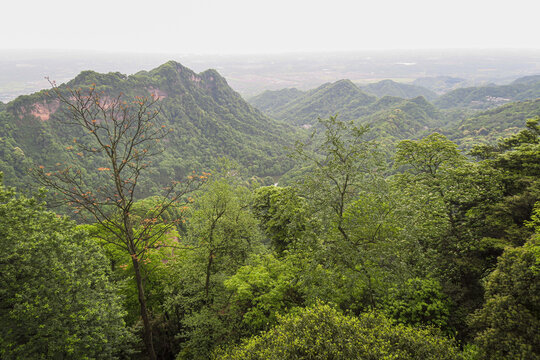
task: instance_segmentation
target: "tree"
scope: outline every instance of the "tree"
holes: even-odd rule
[[[352,122],[345,122],[338,120],[336,115],[326,119],[318,119],[324,131],[322,138],[316,137],[317,132],[313,132],[308,143],[297,142],[293,155],[304,161],[312,168],[312,172],[305,178],[303,186],[306,198],[312,202],[314,208],[329,221],[327,228],[333,221],[342,237],[347,240],[349,236],[343,225],[347,205],[362,191],[370,187],[380,176],[379,167],[382,163],[377,161],[378,152],[374,143],[365,139],[368,127],[357,126]],[[308,145],[314,145],[317,149],[308,149]]]
[[[366,139],[367,127],[356,125],[352,122],[342,122],[334,116],[327,119],[319,119],[321,134],[314,132],[309,143],[297,143],[294,155],[307,163],[311,170],[300,185],[301,193],[308,201],[311,213],[318,216],[322,224],[319,235],[323,242],[319,262],[326,266],[333,264],[339,274],[348,274],[339,277],[343,279],[347,278],[348,286],[357,287],[358,298],[362,298],[360,307],[369,306],[373,308],[376,302],[374,275],[372,271],[376,266],[368,256],[373,255],[365,249],[372,248],[380,240],[387,239],[382,229],[387,230],[388,217],[392,211],[392,205],[388,200],[387,184],[383,176],[384,161],[374,142]],[[360,229],[355,221],[360,216],[371,225]],[[367,215],[363,205],[370,206],[375,212]],[[354,294],[350,288],[342,293]]]
[[[267,236],[269,236],[271,244],[275,250],[280,255],[292,245],[305,236],[308,226],[307,211],[305,199],[298,196],[297,191],[291,187],[267,186],[256,189],[254,194],[253,207],[255,215],[261,222]]]
[[[233,275],[224,281],[226,288],[232,291],[231,302],[231,310],[241,314],[241,321],[249,331],[249,335],[267,329],[275,324],[278,315],[290,311],[290,308],[303,305],[304,299],[300,291],[299,280],[299,274],[301,270],[285,257],[277,258],[270,254],[264,254],[252,257],[247,265],[243,266]]]
[[[235,273],[238,268],[244,265],[250,254],[260,248],[259,224],[250,211],[251,199],[251,190],[239,183],[236,172],[226,170],[229,176],[217,177],[203,187],[188,212],[184,242],[190,248],[178,253],[169,264],[170,275],[168,279],[163,279],[167,292],[164,307],[180,328],[176,332],[177,338],[184,342],[177,358],[198,359],[207,359],[210,352],[217,344],[234,339],[236,332],[237,316],[230,311],[231,292],[224,287],[224,280]],[[189,260],[180,260],[187,256]]]
[[[540,245],[538,237],[532,237],[524,246],[516,248],[508,248],[500,258],[496,268],[487,278],[485,302],[483,307],[475,313],[472,319],[473,326],[480,330],[475,339],[481,349],[482,358],[498,360],[515,359],[540,359]]]
[[[487,236],[497,239],[502,239],[515,246],[521,246],[525,240],[529,238],[532,231],[523,225],[530,219],[536,202],[540,201],[540,118],[526,120],[526,129],[507,138],[501,140],[495,145],[480,145],[475,147],[471,153],[481,159],[486,168],[491,168],[501,173],[502,196],[490,209],[489,225],[485,228]]]
[[[61,358],[94,359],[112,359],[129,349],[131,337],[124,324],[121,300],[111,282],[107,259],[95,242],[91,241],[87,233],[78,229],[72,221],[46,210],[38,199],[18,196],[11,190],[3,187],[0,174],[0,324],[0,358],[5,359],[57,359]]]
[[[279,324],[270,330],[249,339],[239,346],[216,352],[213,358],[230,360],[237,359],[255,360],[270,359],[311,359],[315,360],[344,359],[406,359],[410,360],[441,359],[461,359],[460,354],[453,341],[433,334],[428,331],[401,325],[396,325],[382,315],[374,313],[364,313],[358,318],[344,315],[330,306],[319,302],[313,306],[280,318]]]
[[[443,291],[449,296],[456,306],[449,325],[458,331],[458,336],[467,336],[466,316],[482,305],[483,298],[482,277],[494,264],[502,248],[499,243],[484,238],[489,209],[501,196],[499,172],[482,165],[468,161],[460,152],[455,144],[442,135],[435,133],[419,140],[404,140],[397,145],[395,164],[403,169],[403,173],[396,176],[398,185],[404,195],[402,204],[412,214],[406,231],[415,235],[423,251],[429,259],[424,275],[435,276],[443,286]]]
[[[89,185],[87,179],[89,171],[73,164],[55,171],[46,170],[42,165],[34,171],[40,182],[62,195],[83,219],[95,221],[112,235],[102,239],[119,248],[131,257],[137,287],[140,312],[144,326],[144,339],[150,359],[156,359],[152,337],[152,331],[149,312],[147,306],[141,267],[150,250],[155,247],[161,236],[171,230],[178,222],[159,221],[160,217],[172,206],[185,199],[185,195],[206,179],[206,175],[191,175],[185,183],[181,184],[177,182],[166,188],[153,209],[141,217],[133,217],[131,213],[137,194],[141,192],[140,183],[144,172],[150,164],[151,158],[160,152],[159,143],[168,133],[165,125],[157,126],[156,121],[159,111],[154,108],[159,99],[137,96],[129,104],[123,94],[116,95],[99,92],[94,85],[86,89],[74,89],[67,87],[58,87],[51,82],[53,91],[62,105],[64,112],[55,118],[64,126],[71,128],[81,136],[73,140],[73,145],[68,147],[77,152],[77,156],[90,155],[103,165],[90,170],[101,185],[96,189]]]

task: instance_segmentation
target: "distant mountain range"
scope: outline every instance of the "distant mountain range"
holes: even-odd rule
[[[438,95],[434,91],[422,86],[400,83],[390,80],[384,80],[379,82],[366,85],[361,87],[362,90],[377,97],[390,96],[398,97],[408,99],[422,96],[430,101],[436,99]]]
[[[342,80],[332,83],[328,83],[307,92],[291,89],[268,91],[248,101],[271,117],[295,126],[308,128],[315,124],[318,118],[324,118],[337,114],[341,120],[354,120],[371,126],[373,135],[391,141],[417,137],[429,132],[437,131],[446,133],[463,146],[475,142],[495,141],[499,137],[517,131],[524,126],[526,118],[540,116],[540,76],[528,76],[516,80],[509,85],[476,87],[457,89],[439,97],[433,92],[419,86],[401,84],[387,80],[361,87],[357,86],[348,80]],[[443,80],[458,83],[459,79],[448,78]],[[490,108],[494,109],[482,112],[477,111]],[[433,99],[432,104],[426,98]]]
[[[517,132],[525,127],[525,120],[532,118],[540,117],[540,97],[539,99],[509,103],[493,109],[479,112],[460,121],[443,130],[443,133],[462,147],[467,148],[475,144],[484,143],[495,143],[499,138],[506,137]]]
[[[540,97],[540,75],[520,78],[508,85],[494,85],[479,87],[474,87],[460,88],[449,92],[441,96],[434,101],[435,105],[442,109],[459,108],[486,109],[496,107],[511,102],[535,99]]]

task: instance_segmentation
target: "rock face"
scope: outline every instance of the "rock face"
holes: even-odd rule
[[[19,118],[22,119],[27,114],[28,114],[42,121],[46,121],[50,119],[50,116],[56,112],[60,106],[60,102],[57,100],[48,101],[44,100],[39,102],[34,103],[27,107],[23,107],[20,109]]]

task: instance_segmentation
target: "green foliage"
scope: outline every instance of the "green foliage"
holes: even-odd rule
[[[367,128],[348,122],[339,121],[335,116],[320,122],[325,131],[319,137],[312,137],[313,144],[298,144],[296,150],[297,156],[311,166],[311,171],[307,173],[299,186],[308,203],[308,212],[319,221],[314,228],[317,240],[309,243],[303,251],[310,264],[303,279],[305,286],[304,291],[310,299],[319,298],[336,303],[345,308],[359,312],[369,307],[374,309],[391,281],[393,274],[402,275],[402,263],[395,260],[399,250],[397,239],[398,228],[393,221],[395,205],[389,195],[390,193],[387,182],[383,177],[384,167],[381,155],[373,141],[366,140]],[[310,153],[308,145],[315,145],[317,150]]]
[[[489,226],[486,230],[486,235],[497,239],[503,239],[515,245],[522,245],[525,239],[531,236],[532,230],[524,225],[531,219],[535,205],[540,199],[540,118],[527,120],[527,128],[514,135],[502,140],[497,144],[492,146],[482,145],[475,147],[472,153],[477,156],[484,159],[485,166],[493,169],[501,174],[502,195],[490,209],[490,214],[488,218]]]
[[[305,93],[295,88],[288,88],[275,91],[268,90],[258,95],[248,99],[248,102],[256,108],[260,110],[264,113],[271,117],[273,117],[275,113],[279,113],[281,108],[287,106],[287,104],[296,99],[302,96]]]
[[[297,313],[280,318],[279,324],[272,329],[248,340],[240,346],[217,352],[213,357],[217,359],[318,359],[406,359],[461,359],[459,352],[452,341],[432,334],[428,331],[394,324],[383,316],[375,313],[366,313],[357,318],[343,315],[328,305],[319,303],[312,307],[303,309]]]
[[[89,239],[86,232],[76,229],[72,222],[51,212],[45,211],[39,201],[33,198],[18,197],[10,190],[0,185],[0,321],[2,325],[0,332],[0,356],[4,359],[50,359],[65,358],[92,359],[96,358],[109,359],[128,351],[131,338],[122,319],[124,312],[120,305],[120,299],[109,278],[108,264],[99,247]]]
[[[244,265],[251,254],[259,251],[260,243],[259,225],[249,210],[251,202],[251,192],[245,187],[239,185],[233,170],[228,177],[218,178],[208,183],[193,203],[187,214],[186,233],[180,244],[186,249],[175,250],[175,256],[167,263],[168,276],[162,279],[165,292],[164,310],[177,324],[172,330],[181,342],[179,358],[205,359],[214,347],[225,342],[234,341],[244,332],[242,321],[230,305],[232,292],[225,287],[224,281]]]
[[[278,315],[286,313],[293,307],[301,305],[303,300],[298,283],[298,270],[290,261],[278,259],[269,254],[254,257],[249,264],[239,268],[237,272],[223,283],[227,289],[233,292],[231,300],[232,310],[242,314],[242,322],[248,328],[250,335],[264,330],[275,324]]]
[[[308,223],[307,205],[305,199],[299,197],[296,190],[290,187],[267,186],[256,189],[254,196],[253,207],[255,215],[261,222],[261,224],[270,239],[270,242],[276,252],[280,254],[304,236],[307,229]]]
[[[467,337],[469,331],[465,323],[467,315],[481,305],[482,295],[481,277],[492,267],[501,251],[502,245],[496,240],[484,238],[488,230],[490,209],[501,196],[500,175],[497,171],[483,165],[470,162],[459,152],[456,145],[441,135],[436,133],[417,141],[404,141],[397,144],[396,165],[404,167],[404,173],[396,176],[397,184],[401,190],[405,200],[402,205],[406,206],[414,216],[405,230],[415,236],[428,260],[422,265],[427,266],[426,273],[438,279],[443,287],[443,291],[453,302],[453,312],[448,331],[454,327],[460,337]]]
[[[447,128],[443,130],[445,134],[463,148],[472,148],[477,145],[484,144],[490,145],[496,142],[502,137],[504,138],[509,137],[523,129],[523,125],[527,119],[536,117],[540,112],[540,99],[520,102],[516,102],[500,106],[496,108],[476,113],[473,115],[463,115]]]
[[[483,308],[476,312],[473,318],[473,325],[481,330],[475,339],[481,350],[482,359],[540,359],[540,298],[540,272],[538,266],[540,262],[540,244],[537,237],[528,241],[523,247],[506,249],[504,253],[500,258],[496,268],[488,277],[486,285],[486,300]]]
[[[449,301],[442,291],[442,287],[437,280],[433,279],[412,278],[406,281],[402,287],[391,289],[387,296],[387,299],[383,309],[386,314],[400,323],[417,326],[433,326],[442,329],[448,329],[450,314],[451,310]]]
[[[439,97],[434,103],[441,109],[455,107],[469,107],[479,109],[486,109],[492,107],[498,106],[506,102],[533,99],[540,97],[540,79],[536,78],[530,78],[528,82],[519,79],[508,85],[502,85],[500,86],[494,85],[479,87],[460,88],[449,92]]]

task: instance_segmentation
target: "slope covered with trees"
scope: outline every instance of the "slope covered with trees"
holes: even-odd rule
[[[377,97],[392,96],[407,99],[413,98],[421,96],[430,101],[436,99],[438,95],[434,92],[426,88],[412,84],[399,83],[391,80],[383,80],[379,82],[366,85],[361,87],[362,90]]]
[[[530,77],[520,78],[508,85],[492,85],[480,87],[476,87],[460,88],[449,92],[441,96],[433,102],[435,105],[442,109],[455,108],[459,107],[477,109],[486,109],[502,105],[508,102],[536,99],[540,97],[540,76],[528,76]]]
[[[391,143],[398,139],[413,138],[428,130],[441,126],[445,116],[423,97],[419,96],[409,99],[393,96],[384,96],[380,98],[367,94],[347,79],[336,82],[323,85],[294,98],[274,108],[267,107],[266,114],[278,120],[297,126],[308,128],[315,124],[317,119],[337,115],[344,121],[353,120],[365,125],[369,125],[373,129],[372,136],[385,139],[387,143]],[[286,96],[286,91],[280,94]],[[261,97],[270,95],[264,93]]]
[[[269,116],[272,117],[274,113],[279,113],[281,108],[282,108],[292,101],[302,96],[305,93],[295,88],[287,88],[279,90],[271,91],[273,90],[268,90],[256,96],[249,98],[248,101],[253,106]]]
[[[154,97],[157,101],[155,109],[159,109],[158,123],[172,132],[163,147],[164,152],[154,159],[151,184],[159,184],[169,178],[181,178],[193,170],[206,170],[216,165],[219,157],[227,157],[237,162],[252,173],[261,177],[277,177],[289,169],[289,162],[283,148],[292,142],[293,130],[286,125],[273,121],[248,104],[228,86],[226,80],[213,69],[197,74],[175,62],[169,62],[153,70],[128,76],[118,73],[101,74],[90,71],[85,71],[68,83],[58,87],[62,91],[95,85],[98,92],[103,92],[105,98],[113,99],[122,94],[127,96]],[[7,104],[0,114],[0,151],[3,155],[2,166],[7,183],[20,185],[31,183],[25,175],[29,167],[42,165],[49,167],[72,158],[86,168],[99,167],[100,155],[96,154],[90,158],[82,157],[70,150],[73,140],[79,138],[81,134],[61,126],[61,120],[66,118],[65,107],[49,92],[44,91],[28,96],[22,96]]]
[[[476,144],[485,143],[485,144],[494,143],[500,138],[507,137],[520,131],[523,127],[526,119],[533,118],[540,116],[540,99],[510,103],[496,108],[476,113],[471,116],[467,116],[459,122],[451,125],[446,129],[444,129],[444,133],[463,147],[469,148]]]
[[[349,80],[341,80],[334,83],[328,83],[307,92],[303,96],[297,97],[283,106],[277,111],[273,111],[274,117],[287,123],[298,126],[305,125],[311,125],[315,123],[317,118],[322,118],[341,113],[351,112],[359,107],[365,106],[376,102],[376,97],[363,92],[354,84]]]

